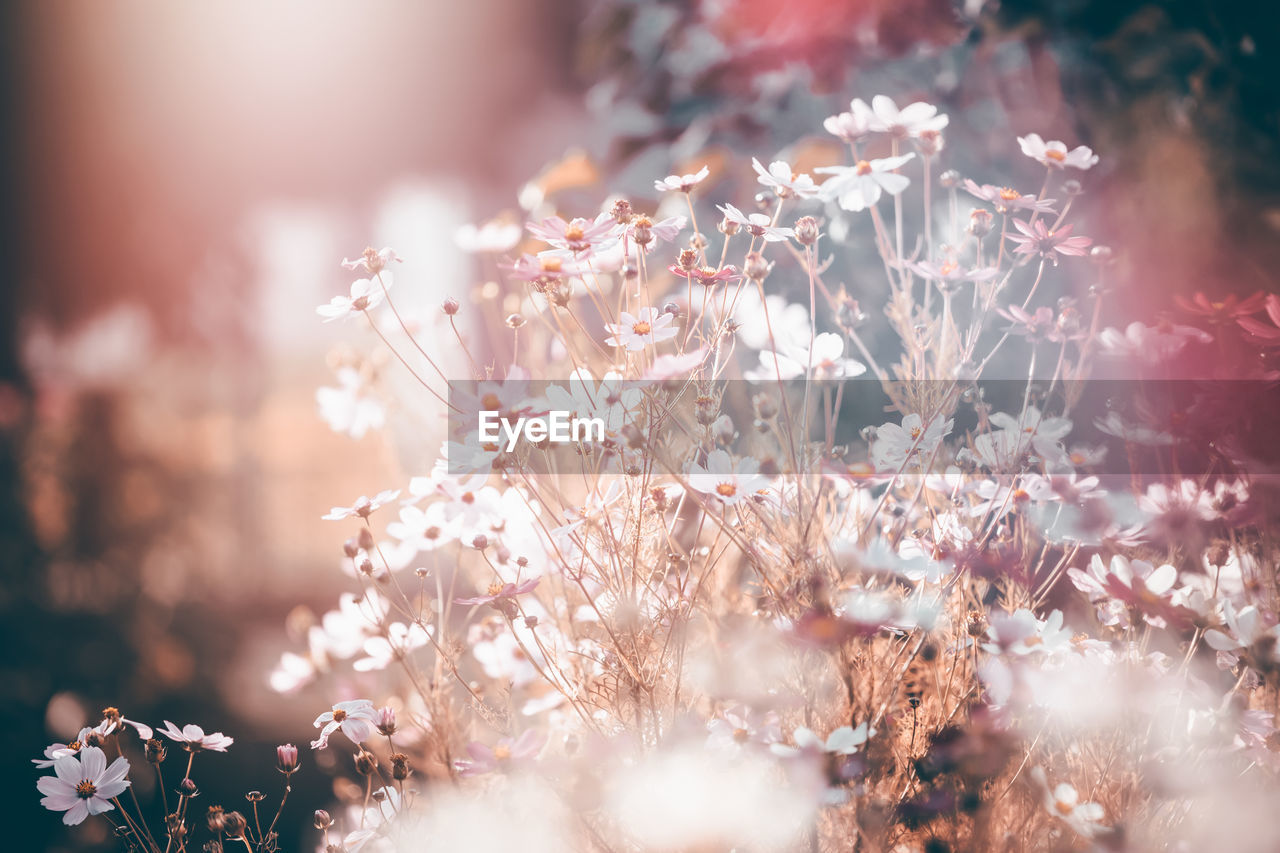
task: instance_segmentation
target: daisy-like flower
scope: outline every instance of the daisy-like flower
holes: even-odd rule
[[[693,174],[677,175],[670,175],[661,180],[656,180],[654,186],[660,192],[677,192],[688,193],[699,183],[706,179],[709,174],[709,168],[704,165],[699,171]]]
[[[52,766],[57,759],[64,757],[77,755],[86,745],[88,736],[95,730],[91,727],[86,727],[81,729],[75,739],[68,743],[54,743],[44,749],[44,759],[33,759],[32,763],[39,769],[45,769]]]
[[[118,757],[108,767],[104,751],[97,747],[85,747],[77,755],[66,755],[56,758],[52,765],[56,775],[39,778],[37,788],[44,796],[40,803],[49,810],[64,812],[62,820],[65,825],[78,825],[89,816],[103,813],[115,809],[111,801],[132,784],[126,779],[130,766],[125,757]]]
[[[153,728],[143,723],[125,718],[118,709],[112,706],[102,710],[103,720],[97,729],[101,735],[108,735],[120,729],[126,725],[134,729],[143,741],[153,738]]]
[[[767,169],[757,158],[753,158],[752,164],[758,175],[758,182],[764,186],[773,189],[780,198],[809,198],[817,196],[819,189],[809,174],[803,173],[794,173],[790,164],[781,160],[771,162]]]
[[[861,160],[852,166],[819,167],[815,172],[834,175],[821,186],[820,197],[826,200],[836,200],[841,208],[855,212],[861,211],[877,203],[883,194],[898,195],[910,184],[909,178],[894,171],[915,157],[915,153],[908,153],[900,156],[870,160]]]
[[[1051,656],[1071,649],[1072,630],[1063,626],[1064,618],[1060,610],[1053,610],[1042,622],[1029,609],[1023,608],[1011,613],[993,615],[988,631],[992,642],[985,647],[993,654],[1004,652],[1018,656],[1025,656],[1039,651]]]
[[[672,243],[687,224],[687,218],[682,215],[672,216],[654,223],[649,216],[641,214],[635,216],[624,226],[623,230],[627,237],[646,253],[650,252],[659,242]]]
[[[1266,297],[1264,307],[1271,324],[1269,325],[1251,317],[1240,317],[1236,320],[1240,326],[1253,337],[1269,346],[1273,346],[1280,342],[1280,295],[1270,294]]]
[[[777,713],[772,711],[766,712],[759,721],[755,720],[750,709],[745,707],[725,709],[722,714],[707,723],[708,737],[706,742],[708,747],[722,749],[738,749],[751,745],[762,745],[775,743],[781,740]]]
[[[465,747],[471,760],[459,760],[454,763],[461,776],[476,776],[498,771],[505,771],[510,768],[535,759],[546,743],[546,735],[538,729],[525,730],[517,739],[501,738],[492,748],[475,740]]]
[[[718,208],[728,221],[741,225],[754,237],[761,237],[767,242],[777,242],[784,241],[794,236],[794,230],[790,227],[773,227],[771,217],[762,213],[745,214],[732,204],[718,205]]]
[[[540,582],[541,578],[535,578],[519,583],[502,583],[496,581],[489,586],[485,594],[479,596],[456,598],[454,603],[466,605],[494,604],[496,606],[502,601],[512,599],[519,595],[526,593],[534,589]]]
[[[709,266],[686,269],[674,264],[668,267],[669,271],[679,277],[691,279],[701,285],[709,288],[737,280],[742,277],[734,265],[727,265],[718,269]]]
[[[587,271],[585,266],[581,266],[558,252],[544,252],[539,254],[524,253],[513,263],[502,267],[512,273],[514,278],[545,286],[572,276],[579,276]]]
[[[697,491],[714,497],[727,505],[732,505],[763,492],[769,484],[769,479],[758,473],[759,463],[754,458],[744,457],[735,465],[726,451],[717,449],[708,454],[706,467],[691,463],[687,476],[689,486]]]
[[[1013,188],[990,185],[980,185],[970,179],[966,179],[963,185],[964,189],[975,197],[992,204],[998,213],[1004,214],[1017,210],[1026,210],[1044,213],[1051,212],[1055,199],[1039,199],[1036,195],[1023,194]]]
[[[900,109],[892,99],[883,95],[877,95],[872,98],[871,106],[872,116],[869,123],[872,130],[886,133],[898,138],[918,137],[927,132],[939,132],[949,124],[949,117],[944,114],[939,114],[936,106],[923,102],[914,102]]]
[[[1104,418],[1095,419],[1094,425],[1099,431],[1122,439],[1127,442],[1148,446],[1169,446],[1177,442],[1171,433],[1143,425],[1127,422],[1117,411],[1108,411]]]
[[[234,743],[234,739],[219,732],[208,734],[199,726],[190,723],[180,729],[170,721],[165,720],[165,727],[159,730],[161,734],[176,742],[181,743],[188,752],[196,752],[205,750],[223,752]]]
[[[870,460],[877,470],[896,470],[902,467],[909,458],[927,458],[932,455],[942,440],[952,430],[953,422],[936,415],[926,426],[919,414],[912,413],[904,417],[900,425],[887,423],[877,427],[876,438],[870,450]]]
[[[341,266],[351,272],[361,268],[371,276],[375,276],[393,262],[403,262],[402,258],[390,247],[385,247],[378,251],[370,247],[365,249],[361,256],[354,260],[344,259]]]
[[[455,243],[462,251],[470,253],[500,253],[508,251],[515,247],[520,241],[522,230],[518,224],[491,221],[479,226],[471,224],[464,224],[455,231]]]
[[[1265,639],[1270,642],[1266,644],[1272,657],[1275,658],[1275,649],[1280,648],[1280,625],[1268,624],[1259,610],[1253,604],[1237,609],[1228,598],[1222,602],[1226,631],[1216,628],[1207,630],[1204,635],[1205,642],[1220,653],[1220,658],[1225,658],[1224,662],[1231,666],[1235,665],[1241,653]]]
[[[999,272],[996,268],[988,268],[967,270],[954,260],[949,259],[940,264],[929,261],[914,262],[908,264],[909,269],[923,278],[935,281],[944,287],[954,287],[967,282],[976,282],[987,281],[997,276]]]
[[[840,113],[826,118],[823,123],[824,128],[831,134],[848,144],[853,145],[863,140],[873,131],[876,118],[873,109],[860,99],[856,98],[850,102],[850,111]]]
[[[618,237],[618,223],[608,212],[602,212],[593,220],[578,218],[567,221],[558,216],[549,217],[539,222],[529,222],[526,227],[532,235],[559,249],[571,253],[574,257],[583,258],[612,244]]]
[[[773,753],[781,757],[794,757],[807,753],[823,753],[835,755],[852,755],[869,740],[877,731],[864,722],[856,728],[846,726],[833,730],[825,740],[807,727],[797,727],[793,733],[793,745],[778,743],[771,744],[770,748]]]
[[[1056,265],[1060,256],[1083,256],[1093,239],[1082,236],[1071,236],[1074,225],[1066,225],[1051,230],[1042,219],[1029,225],[1014,218],[1013,225],[1021,234],[1008,234],[1007,239],[1018,244],[1015,253],[1025,255],[1038,255],[1051,260]]]
[[[366,520],[374,511],[396,499],[400,495],[400,490],[384,490],[372,498],[362,495],[350,507],[333,507],[330,512],[322,517],[323,520],[341,520],[351,517],[359,517]]]
[[[643,307],[636,316],[624,311],[620,315],[620,322],[616,324],[611,323],[605,325],[606,330],[612,334],[604,341],[607,345],[622,347],[629,351],[637,351],[675,337],[679,331],[673,326],[674,317],[670,314],[651,307]]]
[[[1092,558],[1087,572],[1077,569],[1068,569],[1068,576],[1076,587],[1087,595],[1095,605],[1105,604],[1111,599],[1119,603],[1120,607],[1099,606],[1099,611],[1103,622],[1114,624],[1121,610],[1131,607],[1157,620],[1174,614],[1174,607],[1171,601],[1172,591],[1179,577],[1176,568],[1167,564],[1157,568],[1142,560],[1131,560],[1119,554],[1113,555],[1109,563],[1105,565],[1100,555],[1095,554]]]
[[[791,379],[807,374],[814,378],[830,379],[854,378],[866,372],[866,366],[858,361],[845,357],[845,344],[843,336],[833,333],[821,333],[814,338],[812,349],[807,346],[793,346],[782,352],[761,351],[760,356],[760,369],[743,372],[745,379],[762,382]]]
[[[1050,169],[1062,169],[1070,167],[1082,170],[1087,170],[1098,162],[1098,158],[1088,146],[1079,146],[1069,151],[1064,143],[1057,140],[1046,142],[1038,134],[1032,133],[1024,137],[1018,137],[1018,141],[1024,155],[1036,160]]]
[[[327,305],[318,306],[316,310],[324,319],[325,323],[353,316],[357,316],[377,306],[384,299],[383,286],[374,278],[356,280],[351,284],[349,296],[334,296]],[[389,272],[383,274],[389,277]],[[391,283],[386,281],[387,287]]]
[[[434,630],[434,626],[423,627],[420,623],[403,624],[398,621],[388,626],[386,635],[369,638],[364,645],[364,657],[353,660],[352,667],[357,671],[374,671],[383,670],[393,662],[406,656],[409,652],[427,645]]]
[[[1201,292],[1197,292],[1190,300],[1178,294],[1174,296],[1174,301],[1183,311],[1206,318],[1212,325],[1224,325],[1250,316],[1262,310],[1267,302],[1267,298],[1260,291],[1242,299],[1233,294],[1216,301],[1210,299]]]
[[[1045,809],[1052,816],[1065,822],[1079,835],[1085,838],[1093,838],[1106,828],[1101,822],[1105,814],[1101,805],[1091,802],[1081,802],[1079,794],[1073,786],[1067,783],[1062,783],[1050,789],[1044,769],[1036,766],[1031,772],[1031,776],[1041,790]]]
[[[361,699],[341,702],[334,705],[331,710],[319,715],[314,722],[316,728],[323,726],[319,739],[311,742],[312,749],[323,749],[327,747],[329,737],[336,731],[340,730],[354,744],[362,743],[372,736],[375,727],[376,713],[371,700]]]
[[[1081,340],[1088,336],[1088,329],[1082,326],[1073,310],[1055,314],[1052,308],[1045,306],[1038,307],[1033,313],[1029,313],[1017,305],[1012,304],[1007,308],[997,307],[997,313],[1013,322],[1004,331],[1035,341],[1046,341],[1056,343],[1067,341]]]
[[[1098,340],[1103,351],[1107,354],[1141,360],[1149,364],[1159,364],[1175,356],[1190,342],[1205,344],[1212,343],[1214,339],[1212,335],[1196,327],[1162,322],[1154,326],[1148,326],[1135,320],[1122,332],[1110,326],[1099,333]]]

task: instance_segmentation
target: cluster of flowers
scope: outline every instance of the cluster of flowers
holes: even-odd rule
[[[718,237],[698,231],[709,168],[655,181],[656,213],[610,198],[598,215],[567,219],[543,209],[522,229],[493,222],[459,236],[506,266],[514,311],[475,302],[496,356],[477,351],[458,300],[443,303],[440,322],[466,360],[467,383],[449,382],[445,349],[430,352],[393,305],[390,248],[343,263],[363,276],[319,314],[365,322],[427,395],[471,425],[481,409],[514,417],[555,408],[604,419],[606,436],[577,446],[574,466],[547,465],[544,446],[498,447],[450,434],[432,471],[324,516],[353,527],[343,564],[359,588],[308,628],[306,652],[285,654],[270,680],[278,691],[324,690],[340,701],[316,720],[319,751],[344,734],[364,781],[345,816],[318,820],[326,851],[410,849],[423,834],[469,849],[946,849],[1153,848],[1199,836],[1260,850],[1280,841],[1254,821],[1211,820],[1213,811],[1256,802],[1279,768],[1277,589],[1265,538],[1265,488],[1248,477],[1249,458],[1213,405],[1214,460],[1196,475],[1114,476],[1102,447],[1072,443],[1074,390],[1100,360],[1131,367],[1136,378],[1178,376],[1188,362],[1263,382],[1280,334],[1280,297],[1181,301],[1187,321],[1100,328],[1111,256],[1067,221],[1097,155],[1028,133],[1017,142],[1044,177],[1038,193],[936,173],[948,120],[934,106],[875,97],[826,120],[825,129],[848,147],[849,164],[752,163],[759,192],[750,205],[716,204]],[[1137,402],[1092,419],[1134,455],[1204,435],[1204,408],[1177,416]],[[334,428],[358,436],[386,421],[369,370],[349,369],[318,401]],[[899,414],[853,443],[836,443],[848,379],[879,385]],[[871,274],[888,284],[884,310],[896,362],[864,340]],[[991,374],[1021,377],[1020,400],[998,412],[974,389]],[[847,242],[873,243],[880,266],[834,283]],[[124,772],[97,757],[65,772],[116,794]],[[1061,261],[1092,280],[1087,299],[1042,297],[1066,283]],[[72,787],[47,804],[103,809],[111,800]],[[733,378],[752,389],[745,402],[720,391]],[[919,216],[905,208],[913,180],[921,186]]]

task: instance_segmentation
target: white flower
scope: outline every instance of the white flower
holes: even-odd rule
[[[330,322],[352,316],[356,316],[379,305],[384,296],[383,287],[375,278],[358,279],[350,285],[350,297],[338,296],[333,297],[329,304],[318,306],[316,312],[325,318],[323,322]],[[386,286],[390,287],[390,272],[384,272]]]
[[[1100,822],[1104,817],[1104,811],[1101,805],[1091,802],[1081,803],[1079,794],[1071,784],[1062,783],[1050,789],[1044,769],[1036,767],[1031,772],[1031,776],[1042,792],[1044,805],[1049,814],[1064,821],[1079,835],[1086,838],[1092,838],[1105,828]]]
[[[1062,141],[1044,141],[1038,134],[1032,133],[1024,137],[1017,137],[1022,151],[1025,155],[1052,169],[1062,169],[1068,166],[1085,171],[1097,163],[1099,159],[1088,146],[1080,146],[1069,151]]]
[[[425,646],[430,640],[434,625],[427,628],[418,623],[407,625],[396,622],[388,626],[386,636],[378,636],[368,639],[364,645],[365,657],[357,659],[352,663],[353,669],[360,671],[368,671],[383,670],[394,661],[403,657],[413,650]]]
[[[619,324],[606,324],[605,328],[612,335],[604,342],[609,345],[623,347],[629,351],[640,351],[647,345],[653,345],[675,337],[678,332],[672,325],[674,319],[672,315],[651,307],[639,309],[638,316],[621,311]]]
[[[767,170],[758,159],[752,158],[753,167],[758,175],[758,182],[764,186],[774,189],[778,196],[782,198],[794,197],[807,198],[816,196],[819,190],[810,175],[803,173],[794,173],[789,163],[780,160],[771,162]]]
[[[85,740],[94,729],[90,727],[83,727],[75,739],[69,743],[53,743],[44,750],[44,759],[33,759],[32,763],[39,769],[45,769],[52,766],[57,759],[64,757],[77,755],[85,744]]]
[[[491,221],[478,227],[472,224],[466,224],[458,228],[455,233],[455,241],[459,248],[468,253],[502,253],[514,248],[520,241],[522,230],[520,224]]]
[[[1213,336],[1196,327],[1163,323],[1152,327],[1134,320],[1123,332],[1111,327],[1104,329],[1098,336],[1099,343],[1106,354],[1136,359],[1152,364],[1159,364],[1179,353],[1189,341],[1207,344],[1213,342]]]
[[[1237,611],[1229,599],[1222,603],[1227,628],[1231,634],[1213,628],[1204,633],[1205,642],[1216,650],[1222,652],[1235,653],[1256,643],[1265,636],[1270,636],[1280,643],[1280,625],[1264,625],[1262,615],[1254,605],[1244,606]]]
[[[953,422],[936,415],[926,427],[920,415],[914,413],[905,416],[900,425],[887,423],[877,428],[876,437],[870,451],[870,460],[877,470],[896,470],[902,467],[909,458],[928,458],[933,454],[942,440],[952,430]]]
[[[1072,630],[1063,627],[1064,617],[1060,610],[1053,610],[1046,619],[1041,621],[1028,609],[1022,608],[1012,613],[993,615],[988,632],[994,642],[985,647],[994,654],[1003,651],[1016,656],[1023,656],[1038,652],[1050,655],[1061,653],[1071,649]]]
[[[699,492],[714,496],[725,504],[732,505],[763,491],[768,485],[769,479],[758,473],[758,461],[749,457],[743,457],[735,466],[725,450],[715,450],[708,454],[706,468],[693,462],[690,466],[687,476],[690,487]]]
[[[655,189],[661,192],[673,191],[687,193],[691,191],[693,187],[708,177],[710,169],[704,165],[697,173],[681,175],[669,175],[664,179],[655,181]]]
[[[379,251],[371,248],[366,248],[362,255],[354,260],[343,258],[342,267],[350,271],[362,269],[371,275],[376,275],[381,272],[392,262],[403,262],[402,258],[390,247],[385,247]]]
[[[108,767],[104,753],[99,747],[84,747],[78,756],[67,755],[54,759],[53,766],[56,776],[41,777],[37,782],[37,788],[44,796],[40,803],[49,810],[65,812],[62,819],[65,825],[77,825],[90,815],[100,814],[115,809],[110,800],[118,796],[131,784],[126,778],[130,765],[124,757],[118,757]]]
[[[917,137],[926,132],[939,132],[949,124],[948,115],[939,114],[936,106],[923,102],[914,102],[900,109],[891,98],[883,95],[873,96],[871,107],[872,114],[868,123],[871,130],[887,133],[900,138],[907,137]],[[860,111],[861,102],[856,101],[851,105],[856,112]]]
[[[184,748],[191,752],[206,750],[225,752],[229,746],[234,743],[234,739],[219,732],[206,734],[201,727],[193,724],[187,724],[180,730],[172,722],[165,720],[165,726],[159,732],[174,741],[183,744]]]
[[[323,727],[319,738],[311,743],[313,749],[327,748],[329,735],[340,729],[354,744],[362,743],[373,734],[375,721],[375,711],[371,701],[362,699],[337,703],[331,710],[318,716],[314,723],[315,728]]]
[[[338,387],[319,387],[316,392],[316,400],[321,416],[332,430],[357,439],[362,438],[370,429],[379,430],[385,423],[385,409],[379,400],[366,394],[366,386],[358,371],[348,366],[337,370]]]
[[[833,379],[857,377],[866,372],[866,366],[855,360],[844,357],[845,342],[841,335],[833,333],[821,333],[814,338],[812,348],[805,346],[791,346],[778,353],[764,351],[760,353],[760,370],[744,371],[744,377],[751,381],[785,380],[808,374],[815,378]]]
[[[821,197],[825,200],[837,200],[841,208],[855,212],[863,210],[877,203],[883,192],[897,196],[911,183],[907,177],[893,171],[915,157],[914,152],[894,157],[859,161],[853,166],[819,167],[816,172],[835,175],[821,186]]]
[[[716,206],[724,215],[726,219],[742,226],[754,237],[761,237],[767,242],[777,242],[784,241],[794,236],[794,230],[790,228],[773,226],[771,217],[762,213],[745,214],[732,204],[725,204]]]
[[[811,730],[805,727],[797,727],[793,733],[794,746],[778,743],[771,744],[770,748],[773,753],[781,757],[792,757],[807,752],[820,752],[838,755],[850,755],[856,752],[876,731],[863,722],[856,729],[849,726],[838,728],[831,732],[825,741]]]
[[[361,495],[350,507],[333,507],[330,512],[321,518],[325,520],[341,520],[355,516],[367,519],[370,514],[382,506],[393,500],[400,494],[400,490],[384,490],[371,498]]]

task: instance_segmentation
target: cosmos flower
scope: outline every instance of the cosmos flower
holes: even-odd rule
[[[744,457],[735,465],[726,451],[718,449],[708,453],[705,467],[691,462],[687,476],[690,488],[713,497],[727,505],[732,505],[762,492],[768,485],[769,479],[758,473],[759,463],[754,458]]]
[[[873,126],[877,121],[874,111],[861,99],[855,98],[850,103],[850,110],[826,118],[823,123],[824,129],[850,146],[862,141],[874,130]]]
[[[224,752],[234,743],[234,739],[219,732],[206,734],[201,727],[193,724],[188,724],[180,729],[170,721],[165,720],[165,727],[160,730],[161,734],[174,741],[182,744],[184,748],[191,752],[206,750]]]
[[[908,268],[923,278],[938,282],[945,287],[953,287],[963,283],[989,281],[1000,273],[996,268],[966,269],[954,260],[949,259],[940,264],[930,261],[911,262],[907,264]]]
[[[519,583],[509,583],[493,582],[488,588],[485,594],[477,596],[455,598],[454,602],[458,604],[470,605],[493,604],[529,592],[539,584],[541,578],[535,578]]]
[[[42,777],[37,782],[37,788],[44,796],[40,804],[51,811],[65,812],[62,819],[64,825],[79,825],[86,817],[114,810],[112,800],[132,784],[126,778],[131,764],[123,757],[118,757],[108,767],[104,753],[99,747],[84,747],[78,755],[63,755],[53,761],[54,776]]]
[[[316,389],[316,403],[322,417],[332,430],[357,439],[361,438],[370,430],[380,429],[385,423],[385,409],[381,401],[367,393],[367,386],[357,369],[343,366],[336,371],[337,387],[324,386]]]
[[[1205,318],[1212,325],[1225,325],[1251,316],[1264,309],[1268,300],[1260,291],[1242,299],[1231,293],[1219,300],[1212,300],[1201,292],[1197,292],[1189,299],[1179,294],[1175,294],[1174,301],[1184,312]]]
[[[757,180],[761,185],[773,189],[780,198],[798,197],[802,199],[817,196],[819,189],[809,174],[803,173],[794,173],[790,164],[781,160],[771,162],[767,168],[757,159],[753,157],[752,164],[758,176]]]
[[[879,471],[893,471],[902,467],[910,457],[917,459],[930,457],[944,438],[952,430],[953,422],[936,415],[926,426],[919,414],[912,413],[905,416],[900,424],[887,423],[878,427],[870,452],[870,461]]]
[[[990,185],[980,185],[970,179],[965,179],[963,186],[965,190],[975,197],[992,204],[998,213],[1003,214],[1018,210],[1025,210],[1046,213],[1053,211],[1054,199],[1039,199],[1036,195],[1023,194],[1013,188]]]
[[[576,258],[584,258],[614,243],[618,237],[618,223],[608,212],[602,212],[593,220],[578,218],[567,221],[558,216],[547,217],[540,222],[529,222],[526,227],[532,235],[559,249],[569,252]]]
[[[674,318],[670,313],[650,307],[643,307],[634,315],[625,311],[620,313],[620,322],[605,324],[605,329],[611,333],[604,343],[608,345],[622,347],[629,351],[639,351],[675,337],[679,331],[673,326]]]
[[[385,247],[380,250],[375,250],[370,247],[365,249],[361,256],[354,260],[344,259],[341,264],[344,269],[351,271],[362,269],[371,276],[375,276],[393,262],[403,262],[402,258],[390,247]]]
[[[1071,829],[1084,838],[1092,838],[1107,828],[1100,823],[1105,814],[1101,805],[1091,802],[1081,802],[1077,790],[1070,784],[1062,783],[1050,789],[1044,769],[1037,767],[1031,771],[1032,778],[1041,790],[1045,809],[1054,818],[1064,821]]]
[[[883,95],[877,95],[872,98],[871,105],[872,116],[869,121],[871,130],[886,133],[897,138],[918,137],[928,132],[939,132],[949,124],[948,115],[939,114],[936,106],[923,102],[914,102],[900,109],[892,99]],[[856,102],[851,107],[858,111]]]
[[[528,729],[517,738],[500,738],[494,746],[490,747],[478,741],[469,742],[466,749],[471,760],[459,760],[454,763],[461,776],[476,776],[498,771],[503,771],[535,759],[546,743],[546,736],[542,731],[535,729]]]
[[[699,183],[706,179],[709,174],[709,168],[704,165],[699,171],[693,174],[677,175],[670,175],[663,179],[655,181],[654,188],[660,192],[677,192],[688,193]]]
[[[1098,158],[1088,146],[1079,146],[1069,151],[1064,143],[1060,141],[1045,142],[1038,134],[1033,133],[1017,138],[1022,151],[1025,155],[1052,169],[1062,169],[1070,167],[1082,170],[1087,170],[1098,162]]]
[[[1091,238],[1080,236],[1071,236],[1074,225],[1065,225],[1055,229],[1050,229],[1043,220],[1038,219],[1031,225],[1015,218],[1012,222],[1019,234],[1008,233],[1007,239],[1017,244],[1014,253],[1025,255],[1039,255],[1050,260],[1056,265],[1060,256],[1084,256],[1086,250],[1093,242]]]
[[[365,520],[376,510],[394,500],[400,495],[400,490],[383,490],[372,498],[362,495],[350,507],[333,507],[330,512],[321,518],[325,520],[341,520],[351,517],[359,517]]]
[[[327,305],[318,306],[316,310],[324,319],[326,323],[362,314],[380,304],[384,296],[383,285],[373,278],[355,280],[351,285],[349,296],[334,296]],[[383,273],[386,288],[390,286],[389,273]]]
[[[855,212],[861,211],[877,203],[883,194],[898,195],[910,184],[909,178],[894,171],[915,157],[914,152],[894,157],[859,161],[852,166],[817,167],[816,172],[835,176],[822,184],[820,195],[824,200],[836,200],[841,208]]]
[[[753,237],[761,237],[767,242],[779,242],[794,237],[794,229],[787,227],[773,227],[771,217],[762,213],[744,214],[732,204],[718,205],[718,208],[728,220],[743,226]]]
[[[318,728],[323,727],[319,738],[311,743],[312,749],[323,749],[327,747],[329,737],[335,732],[340,730],[353,744],[361,744],[373,735],[376,718],[374,706],[370,700],[361,699],[340,702],[333,706],[331,710],[319,715],[314,722],[314,726]]]

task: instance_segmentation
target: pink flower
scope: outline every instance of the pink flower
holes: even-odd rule
[[[501,770],[505,772],[514,765],[530,761],[536,757],[546,743],[546,735],[540,731],[531,729],[524,732],[517,739],[501,738],[492,748],[478,741],[469,742],[466,749],[472,760],[458,760],[455,765],[461,776],[475,776]]]
[[[940,264],[929,261],[909,263],[908,267],[916,274],[924,278],[938,282],[946,286],[953,286],[966,282],[976,282],[987,281],[998,275],[999,271],[994,268],[988,268],[967,270],[953,260],[948,260]]]
[[[323,749],[327,747],[329,737],[336,731],[341,730],[344,735],[355,744],[362,743],[372,736],[376,722],[374,706],[370,700],[361,699],[337,703],[331,710],[318,716],[314,722],[316,728],[323,726],[319,739],[311,742],[312,749]]]
[[[965,179],[963,188],[972,195],[995,206],[996,212],[1003,214],[1016,210],[1029,210],[1044,213],[1052,211],[1053,199],[1040,199],[1034,195],[1025,195],[1008,187],[999,187],[992,185],[979,185],[971,179]]]
[[[691,270],[686,270],[674,264],[668,267],[669,271],[679,277],[691,279],[706,287],[713,287],[720,284],[738,280],[741,276],[733,265],[727,265],[719,269],[708,267],[695,268]]]
[[[1245,331],[1262,342],[1270,346],[1280,345],[1280,295],[1270,294],[1266,297],[1265,309],[1272,326],[1249,317],[1238,317],[1237,322]]]
[[[204,750],[223,752],[233,743],[234,739],[219,732],[206,735],[202,728],[193,724],[188,724],[179,730],[171,721],[165,720],[165,727],[159,731],[170,739],[183,745],[186,750],[193,752]]]
[[[41,777],[37,783],[37,788],[44,796],[40,803],[49,810],[65,812],[62,820],[65,825],[78,825],[89,816],[103,813],[115,809],[110,800],[118,796],[131,784],[126,778],[130,765],[124,757],[118,757],[108,767],[104,753],[99,747],[85,747],[78,757],[71,755],[59,757],[52,763],[56,776]]]
[[[1032,133],[1024,137],[1018,137],[1018,141],[1023,153],[1029,157],[1052,169],[1062,169],[1069,167],[1086,170],[1097,163],[1099,159],[1088,146],[1080,146],[1069,151],[1064,143],[1060,141],[1045,142],[1038,134]]]
[[[1049,229],[1042,220],[1036,220],[1032,226],[1014,218],[1013,225],[1022,234],[1008,234],[1007,239],[1020,245],[1014,250],[1016,254],[1033,255],[1037,254],[1050,259],[1056,265],[1059,255],[1082,256],[1092,243],[1092,239],[1084,236],[1070,236],[1074,226],[1066,225],[1056,229]]]
[[[492,604],[507,599],[513,599],[515,596],[529,592],[539,584],[541,578],[534,578],[518,584],[493,582],[488,588],[485,594],[479,596],[455,599],[455,603],[466,605]]]
[[[558,216],[549,217],[538,223],[530,222],[526,227],[531,234],[555,247],[569,252],[578,257],[585,257],[613,243],[618,238],[618,228],[616,220],[608,213],[601,213],[593,220],[578,218],[568,221]]]

